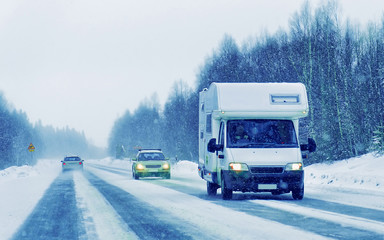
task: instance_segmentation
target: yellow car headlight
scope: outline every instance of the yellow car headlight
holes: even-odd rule
[[[229,165],[229,169],[235,171],[247,171],[249,170],[247,165],[244,163],[230,163]]]
[[[285,166],[285,170],[288,171],[299,171],[303,170],[303,164],[300,162],[296,162],[298,163],[289,163]]]
[[[143,165],[139,163],[139,164],[136,165],[136,169],[139,170],[144,170],[144,165]]]
[[[164,168],[162,169],[168,170],[170,167],[168,163],[164,163],[162,167]]]

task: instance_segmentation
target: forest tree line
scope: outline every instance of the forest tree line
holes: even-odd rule
[[[198,93],[213,82],[301,82],[306,85],[310,107],[309,116],[301,121],[300,125],[305,135],[314,138],[317,143],[317,151],[311,155],[310,163],[345,159],[372,151],[374,137],[382,136],[384,121],[384,18],[378,23],[371,22],[362,28],[357,24],[352,24],[348,21],[342,23],[337,1],[329,1],[314,9],[309,2],[305,2],[300,10],[291,17],[288,31],[281,30],[272,35],[265,34],[239,46],[231,36],[225,35],[218,48],[207,58],[197,74],[195,89],[190,88],[181,80],[175,83],[167,101],[163,107],[159,106],[156,96],[149,100],[144,100],[140,106],[132,113],[128,111],[116,121],[110,135],[108,152],[113,155],[123,149],[126,155],[132,156],[137,148],[162,148],[168,156],[197,161],[198,157]]]
[[[60,161],[65,155],[74,154],[86,157],[100,155],[102,152],[97,148],[89,144],[84,134],[68,127],[60,129],[49,126],[43,126],[40,121],[34,125],[30,123],[27,116],[23,111],[15,111],[0,92],[0,170],[11,166],[34,165],[39,158],[56,158]],[[31,143],[36,149],[30,152],[28,148]]]

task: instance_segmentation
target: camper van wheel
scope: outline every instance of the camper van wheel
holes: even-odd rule
[[[214,183],[208,182],[207,180],[207,192],[209,196],[215,196],[217,193],[218,185]]]
[[[298,200],[302,200],[304,196],[304,186],[301,188],[292,190],[292,195],[293,199]]]
[[[221,185],[222,199],[225,200],[230,200],[232,199],[233,191],[232,189],[227,188],[224,177],[222,174],[221,181]]]

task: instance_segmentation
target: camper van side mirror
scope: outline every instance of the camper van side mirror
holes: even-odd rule
[[[308,138],[308,151],[311,152],[315,152],[316,150],[317,145],[316,144],[315,140],[312,138]]]
[[[308,138],[308,144],[301,144],[300,147],[301,151],[307,151],[312,152],[316,151],[316,146],[317,148],[315,140],[311,138]]]
[[[208,143],[207,148],[208,152],[214,153],[215,151],[219,151],[223,149],[223,146],[218,144],[216,144],[216,138],[212,138]]]
[[[212,153],[216,151],[216,140],[217,139],[213,138],[208,142],[207,148],[208,152],[211,152]]]

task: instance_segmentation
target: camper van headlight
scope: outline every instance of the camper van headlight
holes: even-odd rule
[[[299,171],[303,170],[303,167],[301,162],[297,162],[295,163],[289,163],[285,166],[285,170],[288,171]]]
[[[249,170],[247,165],[244,163],[230,163],[229,166],[230,168],[228,169],[235,171],[247,171]]]

